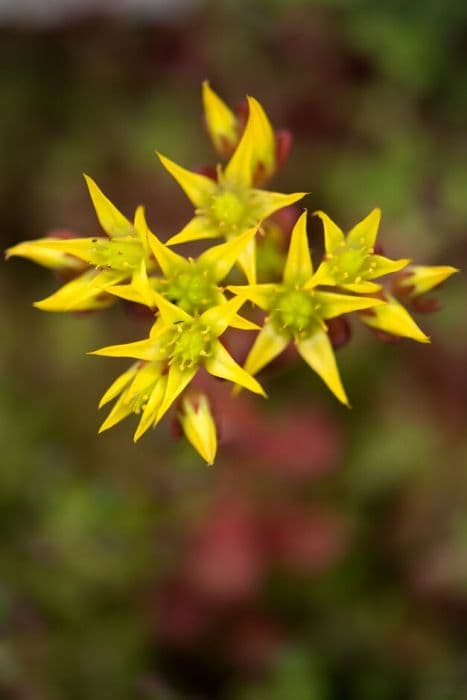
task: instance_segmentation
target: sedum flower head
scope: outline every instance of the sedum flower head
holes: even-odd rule
[[[136,384],[138,391],[133,386],[128,394],[120,395],[118,409],[114,409],[100,429],[106,429],[131,413],[142,412],[142,417],[135,435],[136,440],[150,427],[157,424],[180,394],[190,383],[202,366],[213,376],[228,380],[261,395],[265,395],[261,385],[246,371],[236,363],[219,339],[228,327],[245,301],[244,297],[237,297],[210,308],[195,317],[167,300],[152,289],[153,305],[159,309],[159,316],[147,339],[126,344],[111,346],[96,351],[92,354],[114,357],[126,357],[142,360],[146,365],[136,367],[135,381],[141,372],[152,374],[151,392],[144,382]],[[113,384],[104,397],[107,402],[109,395],[116,396]],[[120,391],[121,385],[118,379],[116,386]]]
[[[159,240],[157,236],[148,229],[143,212],[140,208],[138,215],[138,228],[142,231],[162,275],[149,278],[140,276],[126,285],[116,285],[109,291],[113,294],[127,300],[150,306],[155,303],[155,299],[151,294],[151,289],[157,291],[160,295],[191,315],[197,315],[211,307],[226,301],[221,283],[228,274],[240,255],[255,235],[256,228],[249,229],[235,239],[207,249],[196,259],[182,257]],[[236,315],[232,319],[230,325],[242,329],[255,329],[256,325]]]
[[[56,292],[45,299],[35,303],[36,307],[46,311],[72,311],[97,309],[110,305],[113,300],[108,294],[110,288],[130,278],[138,279],[143,266],[151,268],[150,250],[143,230],[139,224],[141,220],[141,207],[136,211],[134,223],[130,222],[110,201],[91,178],[85,175],[86,182],[99,221],[107,237],[56,238],[52,237],[25,242],[7,250],[7,258],[15,255],[26,257],[40,264],[64,271],[71,269],[81,271],[84,266],[85,272],[63,286]]]
[[[247,123],[241,139],[225,169],[217,167],[217,181],[181,167],[162,155],[158,154],[162,164],[178,182],[195,207],[195,216],[182,230],[167,242],[172,245],[196,240],[223,237],[229,240],[256,226],[276,211],[301,199],[306,193],[285,194],[258,189],[253,186],[255,174],[259,163],[269,163],[274,156],[275,143],[271,126],[260,104],[254,98],[248,97],[249,114]],[[251,284],[256,281],[256,246],[253,238],[248,246],[237,259]]]
[[[307,363],[322,379],[341,402],[348,404],[348,400],[340,378],[332,347],[328,335],[325,321],[349,312],[375,307],[383,303],[380,299],[336,293],[316,289],[316,278],[313,273],[312,261],[307,237],[306,222],[307,212],[305,211],[298,220],[293,230],[281,283],[228,287],[231,291],[244,295],[268,313],[265,323],[258,335],[245,362],[245,370],[254,375],[281,353],[291,341],[295,344],[299,353]]]
[[[375,254],[374,250],[381,216],[381,209],[374,209],[370,214],[352,228],[347,235],[332,221],[328,215],[321,211],[315,213],[323,222],[325,246],[325,258],[316,272],[316,283],[323,285],[335,285],[348,291],[359,293],[372,293],[381,289],[381,285],[371,281],[387,274],[401,270],[410,262],[408,259],[392,260],[381,255]]]

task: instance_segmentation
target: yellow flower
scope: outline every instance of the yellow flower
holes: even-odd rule
[[[184,397],[182,403],[182,407],[178,415],[179,421],[186,437],[192,445],[206,462],[211,466],[214,462],[217,450],[217,436],[216,425],[210,409],[209,401],[205,395],[200,395],[195,397],[191,396]]]
[[[325,258],[316,272],[316,284],[325,285],[336,285],[345,290],[360,293],[372,293],[381,289],[381,285],[370,281],[382,276],[402,269],[411,261],[407,259],[393,260],[374,253],[374,249],[381,215],[380,209],[374,209],[370,214],[352,228],[346,236],[340,228],[321,210],[315,213],[323,222],[325,242]]]
[[[269,164],[274,156],[274,141],[270,125],[261,106],[255,99],[248,97],[249,111],[248,121],[240,141],[233,155],[224,170],[219,165],[217,182],[204,175],[198,174],[181,167],[162,155],[158,154],[162,164],[177,181],[196,208],[194,218],[177,234],[168,241],[169,246],[195,240],[223,237],[229,240],[256,226],[276,211],[301,199],[306,193],[285,194],[253,188],[254,177],[259,163]],[[247,247],[237,259],[251,285],[256,281],[256,241],[252,239]]]
[[[348,400],[340,378],[333,350],[328,336],[325,320],[358,310],[370,308],[383,304],[381,300],[317,290],[312,264],[306,229],[306,210],[298,220],[293,230],[281,284],[261,284],[245,286],[230,286],[230,290],[248,298],[260,307],[268,312],[268,316],[245,362],[245,371],[254,375],[281,353],[292,340],[296,344],[297,350],[310,367],[316,372],[340,401],[348,405]]]
[[[68,238],[46,238],[20,243],[7,251],[7,256],[20,255],[46,266],[66,270],[71,269],[81,270],[85,265],[93,267],[66,284],[53,294],[45,299],[35,303],[35,307],[48,311],[67,311],[88,310],[102,308],[112,303],[113,299],[107,293],[113,285],[117,285],[129,278],[133,278],[137,283],[145,268],[153,266],[150,249],[145,236],[146,231],[140,225],[144,219],[141,207],[136,211],[134,225],[111,203],[91,178],[85,176],[89,191],[99,221],[108,237]]]
[[[210,307],[221,303],[226,300],[219,283],[227,276],[239,256],[255,235],[256,229],[252,228],[230,241],[210,248],[202,253],[197,259],[187,258],[177,254],[158,239],[147,227],[144,217],[144,213],[140,210],[138,218],[138,229],[145,232],[144,236],[162,273],[161,277],[144,278],[141,274],[137,279],[126,285],[116,285],[110,290],[112,294],[134,302],[151,306],[155,304],[155,300],[150,291],[154,289],[167,299],[191,315],[198,315]],[[248,330],[256,330],[258,326],[235,314],[230,323],[232,327]]]
[[[160,313],[151,331],[149,338],[131,343],[106,347],[91,354],[113,357],[128,357],[141,360],[146,364],[134,368],[118,379],[105,395],[101,404],[124,390],[101,429],[106,429],[131,413],[142,412],[142,417],[135,435],[135,441],[150,427],[157,424],[180,394],[189,384],[200,368],[204,367],[211,375],[231,381],[264,396],[264,391],[258,382],[237,364],[219,340],[246,300],[240,296],[207,309],[200,316],[193,316],[167,300],[155,291],[149,290]],[[146,383],[147,373],[151,378],[151,384]],[[143,374],[143,382],[137,379]],[[132,385],[127,384],[133,378]]]

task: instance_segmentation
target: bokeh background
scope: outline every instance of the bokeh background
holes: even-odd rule
[[[98,437],[97,399],[125,363],[84,356],[92,348],[145,336],[149,321],[119,309],[78,317],[41,313],[30,306],[57,286],[48,272],[18,258],[1,266],[0,493],[0,697],[22,700],[404,700],[464,700],[467,696],[467,408],[465,278],[457,274],[438,295],[444,310],[418,319],[433,340],[431,346],[380,343],[368,331],[356,328],[351,341],[337,355],[354,410],[342,409],[316,378],[295,364],[281,365],[263,376],[271,397],[267,403],[242,395],[233,405],[219,389],[224,414],[220,457],[214,469],[205,467],[185,442],[172,439],[170,420],[134,447],[129,421]],[[91,236],[97,227],[80,172],[87,171],[128,215],[143,201],[151,226],[163,237],[174,233],[189,216],[190,206],[153,156],[154,147],[190,167],[214,160],[201,120],[200,82],[205,78],[233,105],[250,92],[262,101],[276,126],[290,128],[296,138],[289,161],[272,186],[286,191],[309,190],[308,208],[323,208],[346,229],[375,206],[383,207],[381,239],[388,255],[466,268],[467,163],[467,5],[457,0],[357,0],[259,0],[255,2],[186,0],[1,0],[0,5],[0,227],[2,247],[64,227]]]

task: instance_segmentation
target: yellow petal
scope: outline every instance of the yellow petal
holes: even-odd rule
[[[382,290],[382,285],[380,284],[369,281],[361,281],[363,282],[356,283],[340,284],[339,286],[342,290],[358,294],[373,294],[378,292]]]
[[[371,279],[375,278],[401,270],[410,263],[409,259],[392,260],[380,255],[372,255],[370,264],[371,266],[371,275],[367,275]]]
[[[153,339],[146,339],[124,344],[119,344],[102,348],[88,353],[88,354],[93,355],[111,357],[119,357],[132,358],[149,361],[153,361],[159,358],[158,354],[159,346]]]
[[[285,334],[279,333],[275,328],[271,320],[267,320],[257,337],[249,353],[244,366],[245,371],[252,375],[257,374],[260,370],[274,359],[286,348],[290,341],[290,337]]]
[[[345,244],[345,236],[343,232],[324,211],[317,211],[313,214],[319,217],[322,221],[324,232],[325,250],[327,255],[332,255],[336,249]]]
[[[176,363],[174,363],[170,366],[167,378],[167,382],[163,398],[157,414],[156,423],[158,423],[169,409],[173,403],[190,382],[193,378],[197,371],[197,368],[183,369],[185,370],[180,369]]]
[[[370,297],[362,297],[328,292],[314,291],[313,298],[318,306],[317,309],[320,317],[326,319],[333,318],[342,314],[349,313],[359,310],[376,307],[385,304],[381,299],[377,299]]]
[[[214,376],[225,379],[242,386],[255,393],[265,396],[267,396],[259,383],[239,365],[235,361],[221,343],[218,340],[213,347],[213,355],[206,360],[205,365],[206,370]]]
[[[86,238],[62,239],[41,239],[36,242],[38,251],[41,248],[50,253],[54,252],[63,256],[73,256],[78,259],[92,265],[98,264],[96,257],[96,238]],[[109,239],[101,238],[100,240],[106,245]]]
[[[84,311],[98,310],[110,306],[114,301],[111,296],[105,293],[107,287],[111,286],[113,279],[117,282],[122,280],[122,275],[115,273],[102,272],[98,273],[94,270],[88,270],[88,271],[64,285],[51,295],[45,299],[35,302],[34,306],[41,310],[51,312],[61,312]]]
[[[451,276],[459,271],[458,269],[450,266],[431,266],[411,265],[407,270],[408,275],[403,277],[398,282],[398,286],[410,288],[410,296],[415,297],[429,292],[444,282]]]
[[[240,296],[240,295],[213,307],[205,311],[201,316],[201,320],[204,325],[209,326],[215,335],[218,336],[222,335],[229,325],[232,319],[237,317],[237,313],[246,300],[246,297]]]
[[[217,189],[217,184],[209,177],[191,171],[180,166],[158,152],[157,154],[162,164],[178,183],[193,204],[197,207],[202,207],[208,202],[210,197],[216,193]]]
[[[381,211],[379,208],[375,208],[362,220],[351,229],[347,236],[347,241],[350,243],[358,244],[371,249],[374,247],[376,240],[381,217]]]
[[[177,245],[198,240],[220,238],[221,235],[217,227],[212,224],[208,218],[201,215],[195,215],[181,231],[173,236],[167,241],[166,245]]]
[[[243,271],[249,284],[252,285],[256,284],[256,239],[252,238],[238,256],[238,265]]]
[[[124,390],[132,380],[134,377],[138,367],[138,363],[135,363],[115,380],[103,395],[99,403],[99,408],[103,407],[107,403],[112,400]]]
[[[149,245],[158,264],[164,275],[169,276],[188,264],[187,260],[173,251],[165,244],[160,241],[153,233],[148,233],[148,239]]]
[[[153,291],[154,301],[159,311],[160,316],[166,326],[181,322],[190,322],[194,319],[189,314],[179,307],[169,301],[157,292]]]
[[[237,314],[235,314],[230,321],[230,327],[242,330],[255,330],[257,331],[261,329],[259,325]]]
[[[283,277],[285,283],[297,283],[301,285],[312,278],[313,270],[307,234],[307,211],[305,210],[299,218],[293,229]]]
[[[223,155],[234,149],[239,139],[239,123],[237,118],[232,111],[211,88],[207,79],[202,86],[202,94],[206,124],[210,136],[217,151]]]
[[[104,421],[100,427],[98,432],[101,433],[109,429],[132,413],[132,411],[128,404],[125,401],[125,394],[123,393],[117,400],[107,417]]]
[[[409,338],[422,343],[427,343],[431,341],[423,332],[415,322],[405,308],[394,299],[391,296],[385,304],[371,310],[371,313],[360,315],[362,322],[371,327],[397,336]]]
[[[216,425],[211,412],[208,400],[204,395],[198,397],[196,405],[191,397],[183,399],[183,407],[182,411],[179,415],[181,425],[186,437],[192,445],[206,462],[211,466],[214,462],[217,450],[217,442]]]
[[[163,399],[166,390],[167,380],[167,376],[162,376],[156,383],[145,406],[137,428],[134,435],[134,442],[138,441],[142,436],[157,420],[157,414]]]
[[[304,340],[297,342],[297,348],[299,353],[307,363],[321,378],[342,404],[349,406],[349,402],[340,377],[331,343],[326,332],[320,329],[315,331],[312,336]]]
[[[214,281],[219,282],[227,276],[234,264],[256,234],[257,227],[253,227],[242,234],[224,243],[210,248],[202,253],[198,259],[198,263],[203,266],[212,270]]]
[[[23,257],[47,268],[57,270],[79,270],[83,268],[83,262],[75,257],[65,252],[51,248],[47,245],[53,240],[64,240],[51,237],[49,238],[43,238],[30,241],[24,241],[6,250],[5,254],[6,260],[14,256]]]
[[[275,168],[275,139],[272,127],[262,107],[256,99],[248,96],[249,114],[247,123],[239,144],[236,149],[225,170],[225,177],[229,182],[249,187],[253,182],[257,168],[262,167],[266,174],[272,174]]]
[[[111,237],[133,236],[134,232],[133,225],[112,203],[103,193],[94,181],[84,173],[84,175],[88,188],[96,213],[98,219],[104,231]]]
[[[245,297],[264,310],[269,310],[273,298],[277,295],[278,287],[276,284],[266,283],[250,285],[230,285],[226,288],[236,295],[240,295]]]
[[[258,213],[259,219],[264,219],[270,216],[275,212],[285,207],[292,205],[308,194],[301,192],[299,193],[285,194],[263,190],[251,190],[251,202],[255,207],[255,211]]]

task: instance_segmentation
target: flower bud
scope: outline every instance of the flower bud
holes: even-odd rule
[[[182,408],[179,414],[179,418],[180,424],[186,437],[192,445],[209,465],[212,465],[215,459],[217,448],[217,440],[216,425],[210,409],[209,401],[206,396],[203,394],[196,396],[191,395],[184,398],[182,402]]]

